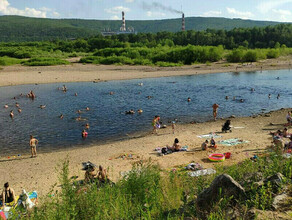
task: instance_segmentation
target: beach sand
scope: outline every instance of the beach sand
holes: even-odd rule
[[[229,64],[222,61],[209,64],[200,64],[178,67],[162,67],[140,66],[129,66],[107,65],[97,65],[74,63],[70,65],[56,66],[50,66],[30,67],[18,65],[0,67],[0,86],[18,85],[23,84],[48,83],[83,82],[93,81],[97,82],[111,80],[120,80],[145,78],[160,77],[184,75],[205,74],[211,73],[228,72],[259,71],[264,70],[287,69],[291,68],[291,56],[283,57],[275,59],[269,59],[253,63],[235,64]],[[75,59],[69,61],[77,61]]]
[[[37,158],[30,158],[30,151],[29,144],[23,147],[27,147],[27,154],[19,157],[0,157],[0,180],[1,188],[7,180],[18,195],[24,187],[27,191],[37,190],[40,195],[44,195],[49,192],[53,185],[58,182],[58,175],[60,171],[60,164],[68,157],[70,161],[70,176],[77,175],[81,179],[85,176],[80,163],[88,161],[108,168],[110,178],[115,181],[119,179],[122,172],[130,170],[133,163],[150,160],[158,164],[165,169],[170,169],[180,165],[195,162],[202,164],[205,169],[219,164],[211,162],[207,159],[210,152],[201,151],[201,145],[204,140],[196,136],[216,132],[221,132],[221,127],[225,120],[219,119],[218,121],[195,124],[177,124],[175,134],[172,134],[171,126],[165,129],[160,129],[158,135],[151,134],[151,128],[149,124],[149,135],[142,137],[129,136],[126,140],[96,146],[75,148],[70,150],[39,154]],[[251,64],[235,64],[227,65],[221,62],[209,65],[204,64],[171,68],[148,67],[142,66],[122,66],[84,65],[76,63],[66,66],[34,67],[25,67],[19,65],[4,67],[0,71],[0,86],[4,86],[25,84],[67,82],[93,81],[120,80],[138,78],[184,75],[224,72],[235,72],[237,66],[237,71],[251,71],[273,69],[290,69],[289,57],[285,57]],[[231,159],[226,160],[220,164],[226,166],[231,165],[250,157],[255,153],[264,153],[271,144],[271,138],[270,131],[282,130],[286,120],[287,109],[272,112],[268,117],[264,116],[237,118],[231,119],[233,127],[245,127],[243,128],[234,128],[232,133],[225,133],[216,141],[232,138],[238,138],[250,142],[230,147],[221,145],[220,144],[216,152],[221,153],[228,152],[232,153]],[[154,149],[158,147],[163,147],[167,144],[171,145],[176,137],[180,140],[181,146],[189,145],[189,152],[180,152],[162,156],[158,156]],[[121,158],[123,154],[131,154],[133,158]],[[210,105],[210,120],[212,117],[212,109]],[[54,189],[61,190],[57,183]],[[220,118],[220,107],[218,115]]]

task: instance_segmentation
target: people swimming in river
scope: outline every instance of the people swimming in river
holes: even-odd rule
[[[39,109],[40,108],[42,109],[46,108],[46,105],[40,105]]]
[[[85,130],[83,130],[81,135],[83,139],[84,137],[84,139],[87,138],[88,134],[89,133]]]
[[[9,107],[7,103],[6,105],[5,103],[4,108],[8,108]]]
[[[145,98],[149,99],[153,98],[153,96],[148,96]]]
[[[80,117],[82,116],[78,116],[78,117],[74,119],[77,121],[87,121],[87,119],[83,118]]]
[[[10,117],[13,118],[14,116],[13,110],[11,110],[10,113]]]
[[[19,103],[16,102],[15,105],[17,107],[19,107]]]
[[[31,89],[30,91],[27,95],[27,97],[32,99],[33,101],[35,99],[35,95]]]
[[[251,92],[254,92],[256,90],[253,88],[251,88]]]
[[[64,115],[62,114],[58,117],[61,119],[65,118],[64,117]]]
[[[280,94],[278,94],[277,97],[278,100],[280,98]]]
[[[244,99],[240,99],[240,102],[243,103],[244,101]]]
[[[77,92],[76,94],[75,92],[74,96],[78,96]]]
[[[86,123],[85,126],[86,129],[89,129],[90,127],[89,123]]]
[[[111,95],[114,95],[114,92],[112,91],[108,93]]]
[[[236,100],[236,96],[233,96],[233,99],[231,100],[235,101]]]
[[[268,94],[268,98],[270,99],[271,98],[271,94]]]
[[[85,110],[88,111],[91,109],[88,107],[87,106]]]
[[[81,110],[77,110],[76,113],[81,114],[83,112]]]
[[[64,85],[63,84],[62,90],[63,92],[67,92],[67,87]]]
[[[125,114],[135,114],[135,111],[132,109],[128,111],[125,111]]]
[[[142,109],[138,109],[137,111],[140,115],[141,113],[142,115],[143,111]]]
[[[187,102],[190,102],[191,100],[191,98],[189,96],[187,99]]]
[[[225,99],[228,100],[229,98],[229,96],[225,96]]]
[[[18,108],[18,112],[21,113],[22,111],[22,109],[20,108]]]

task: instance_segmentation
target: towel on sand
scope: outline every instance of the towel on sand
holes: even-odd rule
[[[219,141],[216,143],[228,146],[232,146],[245,143],[247,143],[250,141],[246,141],[235,138],[236,139],[230,139]]]
[[[200,170],[189,172],[188,171],[188,175],[192,177],[196,177],[206,175],[215,174],[216,172],[217,171],[211,168],[209,168],[207,169]]]
[[[220,138],[223,136],[218,135],[215,133],[209,133],[211,134],[200,135],[196,136],[200,138],[211,139],[212,137],[215,138]]]

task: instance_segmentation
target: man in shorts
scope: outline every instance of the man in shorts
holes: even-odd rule
[[[31,154],[32,154],[31,158],[38,156],[37,155],[36,151],[36,147],[38,143],[38,140],[31,135],[30,136],[30,140]]]
[[[213,113],[214,121],[216,121],[217,114],[217,110],[219,106],[217,103],[213,104],[212,108],[213,106]]]

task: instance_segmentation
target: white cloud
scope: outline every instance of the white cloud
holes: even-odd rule
[[[105,13],[106,12],[110,14],[118,14],[122,12],[122,11],[127,12],[131,11],[129,10],[131,9],[121,6],[116,6],[116,7],[105,9]]]
[[[206,11],[208,12],[204,12],[202,16],[206,17],[210,17],[214,16],[215,17],[220,15],[223,13],[220,11]]]
[[[226,9],[228,13],[235,16],[239,18],[246,19],[248,19],[254,16],[253,13],[247,11],[245,12],[237,11],[237,10],[233,8],[229,8],[227,7]]]
[[[0,0],[0,14],[7,15],[16,15],[32,17],[37,17],[46,18],[47,16],[47,14],[49,14],[54,17],[59,17],[60,15],[52,9],[46,8],[44,7],[39,9],[31,8],[26,7],[26,8],[22,10],[10,6],[10,3],[7,1],[9,0]]]
[[[272,13],[274,13],[278,19],[278,20],[283,22],[287,22],[292,20],[291,17],[292,13],[288,10],[276,9],[272,9]]]
[[[257,7],[257,9],[262,13],[266,13],[272,10],[273,9],[285,4],[292,2],[292,0],[271,0],[273,1],[261,2]]]
[[[109,18],[112,20],[120,20],[122,18],[120,18],[116,15],[112,16]]]
[[[147,11],[146,14],[148,17],[162,17],[166,16],[166,14],[161,12],[157,12]]]
[[[130,3],[134,2],[134,0],[125,0],[125,2]]]

